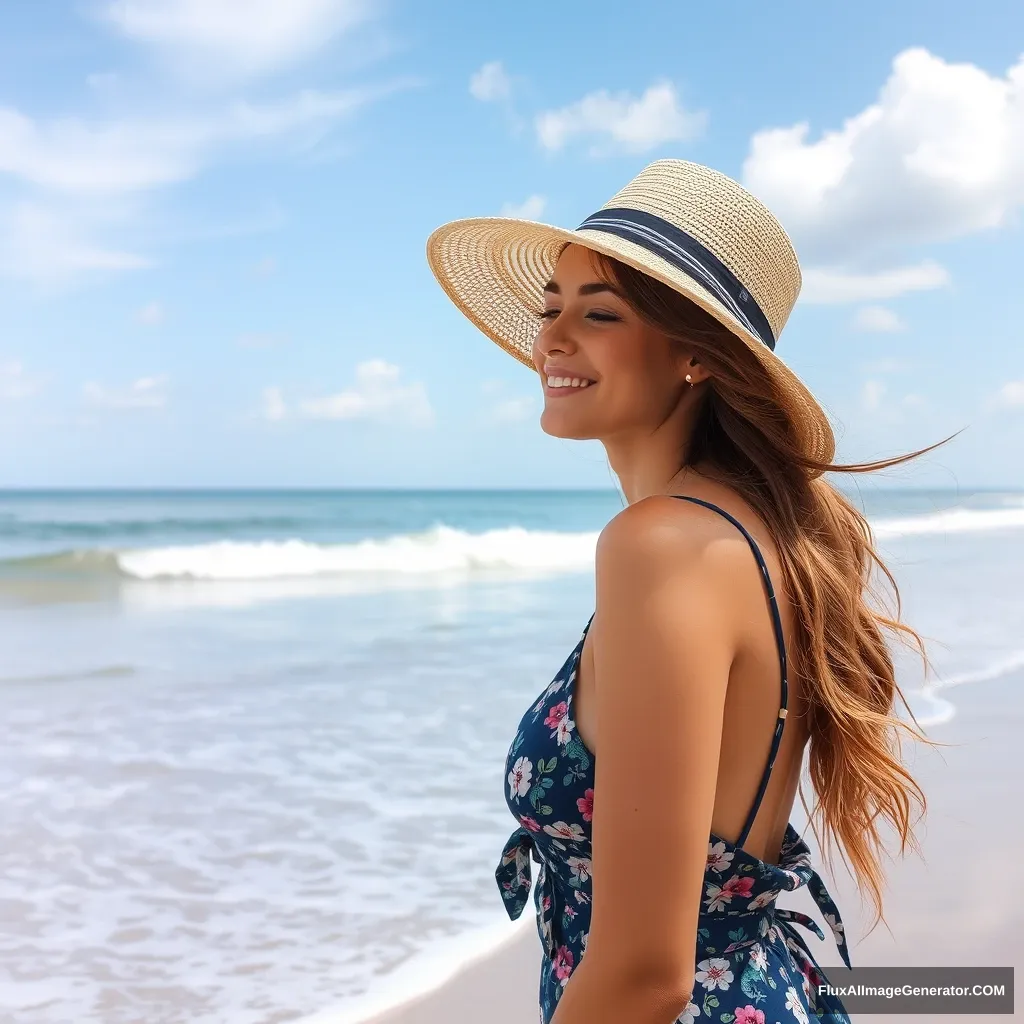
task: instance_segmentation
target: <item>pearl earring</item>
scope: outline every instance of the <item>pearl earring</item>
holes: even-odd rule
[[[692,376],[688,373],[685,378],[688,383],[693,384],[692,380]]]

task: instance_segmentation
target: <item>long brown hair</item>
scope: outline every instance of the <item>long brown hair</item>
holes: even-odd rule
[[[877,553],[866,517],[822,475],[827,472],[864,473],[897,465],[934,449],[937,445],[887,460],[853,464],[822,463],[799,449],[799,431],[793,430],[769,377],[747,347],[705,311],[669,287],[610,257],[594,252],[595,262],[647,322],[685,345],[710,373],[685,461],[734,489],[759,515],[777,544],[786,590],[796,607],[796,661],[808,707],[810,778],[816,800],[810,809],[801,789],[801,797],[826,858],[835,842],[875,909],[875,925],[882,917],[882,827],[887,821],[898,834],[900,853],[915,847],[912,809],[926,810],[925,794],[901,762],[901,739],[908,737],[932,743],[919,729],[896,679],[885,633],[915,647],[927,669],[928,659],[921,635],[900,620],[900,595],[896,581]],[[884,610],[884,594],[876,587],[875,570],[887,581],[895,600],[892,611]],[[895,713],[897,698],[909,712],[909,723]]]

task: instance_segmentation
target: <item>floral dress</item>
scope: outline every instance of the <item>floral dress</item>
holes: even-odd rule
[[[791,825],[787,826],[778,865],[767,863],[742,850],[767,785],[779,746],[787,710],[786,653],[777,603],[764,559],[748,531],[727,512],[697,498],[685,498],[722,514],[742,531],[757,558],[767,588],[782,669],[781,701],[768,762],[742,834],[734,844],[711,834],[696,941],[696,971],[692,998],[677,1022],[689,1024],[776,1024],[794,1021],[805,1024],[812,1018],[836,1024],[848,1024],[849,1018],[838,999],[817,993],[822,971],[794,925],[800,924],[824,939],[820,926],[809,916],[775,906],[778,894],[806,887],[821,910],[847,968],[850,964],[840,914],[811,863],[809,848]],[[506,758],[506,802],[519,824],[504,848],[495,875],[509,917],[518,919],[528,901],[531,884],[531,857],[539,866],[534,898],[538,931],[543,947],[539,995],[541,1024],[549,1023],[565,985],[585,954],[591,914],[592,818],[594,791],[594,756],[583,744],[573,722],[573,688],[589,621],[578,644],[534,705],[523,716]]]

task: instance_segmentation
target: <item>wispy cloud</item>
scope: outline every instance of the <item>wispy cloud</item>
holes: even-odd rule
[[[87,382],[83,388],[83,396],[87,403],[98,408],[122,410],[146,410],[164,408],[167,403],[166,378],[161,376],[136,379],[128,388],[110,389],[95,382]]]
[[[520,218],[530,220],[536,220],[541,217],[546,207],[546,200],[544,196],[537,194],[532,194],[520,204],[507,203],[501,208],[500,216],[514,218]]]
[[[33,185],[66,193],[89,194],[118,194],[179,182],[194,176],[223,146],[275,140],[290,134],[322,128],[369,102],[373,94],[364,90],[325,92],[307,90],[282,100],[259,105],[238,101],[217,111],[182,116],[91,122],[70,117],[47,122],[37,121],[9,108],[0,108],[0,171]]]
[[[236,340],[237,346],[244,349],[266,349],[275,348],[286,343],[287,339],[283,336],[278,334],[253,332],[241,335]]]
[[[886,307],[880,306],[866,306],[859,309],[854,318],[853,325],[856,330],[869,333],[893,333],[905,330],[905,324],[896,312]]]
[[[16,203],[0,214],[0,274],[15,279],[33,282],[58,282],[85,272],[133,270],[149,266],[151,261],[140,254],[94,241],[89,237],[97,228],[97,212],[66,205],[53,207],[27,201]]]
[[[321,397],[303,399],[298,406],[300,415],[310,419],[333,420],[371,420],[425,427],[434,424],[434,414],[423,384],[418,382],[402,384],[400,368],[381,359],[373,359],[359,364],[356,368],[356,382],[353,387]]]
[[[175,68],[192,76],[210,77],[247,76],[266,73],[290,65],[324,47],[328,42],[367,19],[378,6],[363,0],[173,0],[109,0],[99,8],[100,17],[126,37],[156,47]]]
[[[578,137],[587,137],[593,141],[589,152],[595,156],[608,155],[615,152],[642,153],[666,143],[692,140],[702,132],[707,122],[707,113],[687,110],[680,101],[675,87],[671,82],[663,81],[651,85],[639,98],[627,93],[612,94],[605,90],[596,91],[569,105],[541,113],[536,119],[535,125],[540,144],[549,151],[561,150],[568,142]]]
[[[485,64],[470,77],[469,90],[472,96],[482,102],[491,102],[509,97],[511,92],[511,80],[500,61],[493,61]]]
[[[946,269],[933,261],[928,260],[918,264],[866,272],[830,267],[810,267],[804,273],[800,301],[813,304],[834,304],[891,299],[909,292],[935,289],[947,286],[950,282],[950,275]]]

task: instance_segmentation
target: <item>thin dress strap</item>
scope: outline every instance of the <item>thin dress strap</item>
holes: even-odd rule
[[[698,498],[680,495],[671,496],[698,504],[718,513],[731,522],[745,537],[759,565],[768,595],[781,668],[781,682],[780,705],[768,758],[754,802],[740,836],[735,843],[736,847],[742,848],[748,837],[768,785],[781,741],[788,709],[787,657],[781,618],[774,589],[766,563],[758,546],[746,528],[732,515],[718,506]]]
[[[788,707],[787,657],[782,624],[774,589],[767,566],[758,546],[746,528],[728,512],[716,505],[695,497],[680,495],[670,496],[701,505],[718,513],[735,525],[746,539],[759,565],[768,595],[781,668],[780,705],[766,767],[762,775],[756,796],[741,834],[734,845],[741,849],[749,835],[767,788],[782,738]],[[586,625],[580,643],[581,648],[593,620],[595,612]]]

